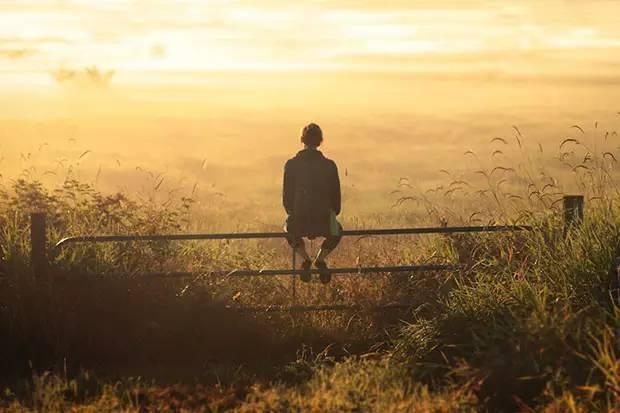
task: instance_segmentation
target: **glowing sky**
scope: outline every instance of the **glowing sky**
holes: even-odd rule
[[[505,62],[504,69],[514,69],[525,56],[542,55],[559,59],[558,67],[566,69],[566,60],[578,53],[577,61],[589,60],[598,71],[602,70],[599,64],[617,68],[620,53],[620,27],[617,23],[620,7],[616,1],[474,1],[440,2],[421,1],[333,0],[326,1],[146,0],[3,0],[0,4],[0,76],[5,83],[53,84],[55,79],[72,74],[72,70],[93,66],[100,68],[94,77],[105,83],[105,71],[114,70],[114,81],[173,81],[178,73],[218,71],[284,71],[339,70],[406,71],[425,70],[457,70],[455,63],[476,70],[480,65]]]

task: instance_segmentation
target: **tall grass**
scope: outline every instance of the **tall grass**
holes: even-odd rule
[[[334,258],[334,264],[380,265],[412,262],[460,262],[467,265],[463,272],[337,278],[328,288],[313,283],[299,288],[300,303],[373,303],[407,300],[413,309],[401,314],[348,313],[295,316],[231,312],[224,307],[290,303],[290,278],[240,280],[209,275],[210,269],[288,267],[289,252],[283,243],[150,243],[76,247],[55,256],[53,276],[44,281],[33,278],[28,263],[28,210],[44,209],[51,218],[51,240],[67,234],[177,232],[189,229],[193,201],[187,198],[163,204],[133,200],[123,195],[104,196],[86,185],[70,180],[53,192],[34,182],[19,180],[0,193],[0,225],[3,255],[1,331],[4,369],[10,389],[3,406],[18,411],[23,408],[66,410],[78,406],[100,410],[170,409],[264,411],[612,411],[620,401],[618,348],[619,310],[609,287],[615,282],[614,263],[620,252],[620,220],[617,163],[610,132],[593,129],[590,143],[583,128],[573,127],[571,133],[578,134],[561,142],[553,163],[540,147],[531,149],[517,127],[511,139],[493,138],[488,159],[467,152],[477,163],[472,174],[445,172],[450,182],[429,191],[419,191],[406,179],[399,180],[392,213],[399,213],[414,226],[424,213],[428,223],[521,223],[533,226],[533,231],[515,233],[347,240]],[[111,385],[104,380],[95,384],[73,373],[84,367],[104,372],[117,365],[127,365],[123,374],[152,371],[158,364],[169,380],[174,366],[191,366],[190,377],[200,377],[206,388],[179,391],[174,397],[156,385],[139,382]],[[561,195],[578,191],[587,197],[586,221],[565,233],[560,212]],[[152,281],[139,276],[140,272],[187,268],[205,273],[193,280]],[[67,363],[69,373],[51,375],[42,371]],[[348,219],[348,227],[373,220],[362,217]],[[225,366],[226,374],[218,373],[214,366]]]

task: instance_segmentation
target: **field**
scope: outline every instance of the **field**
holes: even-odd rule
[[[516,0],[329,0],[282,1],[278,0],[1,0],[0,9],[0,412],[456,412],[620,412],[620,106],[620,48],[619,3],[615,1]],[[282,206],[283,164],[301,148],[300,129],[312,121],[325,132],[320,150],[338,165],[343,200],[339,218],[345,229],[518,225],[522,231],[346,237],[328,261],[331,267],[349,268],[425,264],[434,271],[336,274],[330,284],[304,283],[290,276],[235,277],[235,270],[290,269],[292,252],[283,239],[185,240],[70,244],[55,250],[60,238],[78,235],[137,235],[282,231],[286,216]],[[32,213],[45,213],[47,228],[47,267],[33,259]],[[562,199],[569,195],[583,195],[586,216],[568,226]],[[320,240],[307,243],[314,255]],[[321,305],[322,311],[300,311]]]
[[[525,224],[535,227],[531,232],[477,235],[375,237],[345,240],[329,262],[336,266],[430,263],[462,263],[467,269],[460,272],[339,276],[329,285],[297,285],[299,304],[359,304],[363,310],[303,314],[239,312],[226,307],[291,304],[290,277],[240,279],[209,275],[210,270],[245,268],[288,268],[291,255],[282,241],[151,242],[135,244],[81,245],[65,249],[56,257],[49,277],[35,278],[29,265],[29,211],[44,210],[48,216],[50,243],[70,234],[141,234],[236,230],[280,230],[279,187],[282,160],[295,146],[276,146],[280,138],[263,124],[260,137],[240,146],[220,144],[211,158],[231,160],[242,150],[255,155],[241,164],[223,164],[189,157],[175,170],[120,167],[131,160],[114,160],[118,168],[101,168],[88,157],[101,148],[76,147],[55,167],[36,160],[36,151],[22,155],[23,172],[4,176],[0,194],[0,243],[3,259],[0,291],[1,409],[8,411],[355,411],[531,411],[564,412],[612,411],[620,400],[620,364],[617,346],[619,308],[611,292],[615,282],[614,260],[620,253],[617,121],[613,116],[589,126],[567,123],[557,140],[532,141],[518,124],[471,142],[471,152],[456,139],[443,146],[404,145],[410,126],[394,121],[402,130],[386,129],[381,140],[373,141],[379,123],[363,125],[360,137],[327,148],[340,165],[345,203],[345,228],[436,225]],[[564,234],[561,197],[574,192],[586,196],[586,221]],[[193,279],[147,279],[141,271],[195,270],[205,274]],[[395,302],[412,303],[410,310],[373,312],[371,306]],[[9,126],[12,131],[30,137],[33,124],[23,120]],[[51,121],[38,126],[58,136],[68,124]],[[434,169],[447,152],[459,168]],[[335,134],[354,130],[344,122],[332,121]],[[395,156],[403,146],[416,153],[413,167],[406,153]],[[371,155],[378,144],[385,148],[385,158]],[[258,120],[236,126],[246,134]],[[109,182],[127,182],[126,187],[111,188]],[[183,134],[193,127],[186,121]]]

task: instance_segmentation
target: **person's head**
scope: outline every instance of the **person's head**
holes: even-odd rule
[[[302,129],[301,138],[301,142],[307,146],[315,148],[320,146],[323,140],[323,136],[321,128],[315,123],[311,123],[307,125]]]

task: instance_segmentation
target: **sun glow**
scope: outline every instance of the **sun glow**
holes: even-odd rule
[[[577,124],[579,119],[600,121],[599,132],[616,118],[620,60],[620,28],[617,24],[618,3],[611,1],[509,0],[498,2],[471,0],[432,2],[428,0],[313,0],[289,2],[278,0],[0,0],[0,183],[25,171],[45,181],[63,177],[60,166],[78,163],[72,171],[114,189],[127,185],[137,192],[142,185],[139,170],[166,172],[166,186],[178,181],[214,185],[231,200],[263,196],[277,207],[282,161],[297,149],[299,126],[315,120],[326,129],[326,152],[341,161],[350,174],[349,195],[385,190],[385,184],[412,173],[426,182],[436,179],[438,169],[459,165],[464,149],[485,150],[491,136],[500,136],[514,124],[539,135],[532,138],[547,143],[562,126]],[[248,191],[247,176],[252,176],[252,190]]]
[[[602,49],[617,51],[620,46],[620,30],[611,20],[613,3],[602,1],[585,6],[553,1],[488,3],[481,1],[459,2],[438,7],[424,1],[388,6],[382,2],[366,1],[353,9],[345,0],[295,2],[284,5],[280,2],[172,1],[134,1],[45,0],[35,1],[11,0],[0,3],[0,82],[6,86],[20,73],[27,77],[46,76],[51,85],[53,78],[48,74],[61,67],[82,68],[95,65],[114,70],[118,75],[116,81],[138,82],[146,78],[172,81],[176,73],[188,72],[345,70],[414,71],[424,69],[434,56],[440,59],[448,55],[483,55],[491,53],[548,53],[553,50]],[[451,70],[459,70],[458,66],[451,62]]]

